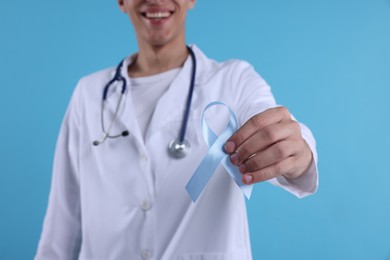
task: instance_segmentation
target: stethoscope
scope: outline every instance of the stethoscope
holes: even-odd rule
[[[124,61],[123,59],[117,67],[114,77],[107,83],[104,89],[103,94],[101,110],[101,124],[103,135],[101,139],[93,142],[95,146],[99,145],[106,141],[106,139],[111,138],[125,137],[129,135],[129,131],[126,130],[116,135],[111,135],[110,132],[117,117],[127,86],[126,79],[121,75],[121,71]],[[191,107],[191,103],[194,89],[195,82],[196,68],[196,59],[194,53],[188,45],[187,48],[192,60],[192,69],[190,85],[186,104],[186,108],[185,112],[183,116],[183,120],[179,135],[179,137],[171,141],[168,145],[168,152],[171,157],[176,158],[182,158],[186,156],[189,152],[190,146],[189,142],[185,139],[185,135],[189,117]],[[110,88],[115,82],[120,83],[122,88],[120,96],[115,109],[115,112],[109,125],[107,131],[105,127],[104,113],[107,100],[107,95]]]

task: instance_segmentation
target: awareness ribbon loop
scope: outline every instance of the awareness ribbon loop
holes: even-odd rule
[[[200,164],[187,184],[186,189],[193,202],[197,200],[203,190],[220,163],[222,164],[230,176],[236,183],[242,191],[245,196],[249,199],[251,195],[253,185],[246,185],[242,183],[242,175],[238,170],[237,166],[233,165],[230,161],[229,154],[225,153],[224,148],[225,142],[234,134],[237,129],[237,121],[234,112],[226,104],[216,101],[207,105],[202,113],[201,126],[204,139],[209,148],[208,152]],[[229,111],[229,123],[220,135],[219,137],[209,128],[204,117],[205,112],[211,107],[217,105],[221,105],[226,107]]]

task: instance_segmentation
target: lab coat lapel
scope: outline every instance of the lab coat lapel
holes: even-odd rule
[[[191,70],[193,65],[190,56],[185,62],[182,68],[166,92],[159,100],[156,105],[149,127],[147,132],[146,139],[147,140],[157,131],[168,122],[176,121],[181,122],[184,114],[190,83]],[[179,128],[177,131],[177,137],[179,134]]]
[[[182,123],[184,113],[186,108],[186,104],[190,86],[190,80],[193,64],[190,56],[189,55],[177,77],[173,81],[167,92],[161,97],[156,106],[146,137],[146,141],[158,130],[167,123],[175,121]],[[191,106],[190,117],[194,116],[195,111],[199,106],[201,101],[197,99],[198,88],[202,86],[215,72],[217,63],[207,58],[200,49],[193,45],[191,47],[195,55],[197,66],[196,70],[194,91]],[[180,129],[175,129],[178,138]]]

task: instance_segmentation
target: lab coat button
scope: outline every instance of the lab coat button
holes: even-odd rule
[[[145,162],[149,161],[148,160],[148,157],[144,154],[143,153],[140,157],[141,160]]]
[[[141,256],[142,254],[142,259],[147,260],[151,259],[152,257],[152,253],[148,250],[144,249],[146,250],[143,250]]]
[[[141,205],[140,205],[142,209],[142,210],[147,211],[151,209],[151,205],[152,206],[150,201],[146,200],[142,201]]]

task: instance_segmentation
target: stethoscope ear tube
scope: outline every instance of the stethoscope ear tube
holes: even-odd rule
[[[116,138],[122,136],[124,137],[129,135],[129,131],[125,130],[121,134],[115,135],[113,136],[109,134],[112,127],[118,115],[120,106],[121,106],[123,97],[126,89],[126,81],[119,73],[121,66],[122,68],[123,60],[119,65],[116,72],[115,77],[106,84],[103,94],[101,109],[101,126],[103,134],[103,137],[99,140],[95,140],[93,143],[94,147],[104,142],[108,138]],[[107,95],[109,88],[115,81],[122,82],[122,89],[120,97],[116,107],[114,115],[110,123],[107,131],[106,132],[104,118],[105,105],[107,101]]]
[[[107,98],[107,96],[109,89],[113,83],[117,81],[122,83],[122,87],[121,94],[124,94],[126,90],[127,86],[126,85],[126,80],[125,78],[121,76],[120,72],[122,68],[124,61],[123,59],[118,65],[114,76],[106,85],[103,92],[103,96],[102,100],[105,101]]]
[[[125,137],[129,135],[129,131],[126,130],[124,131],[119,135],[115,136],[110,136],[106,133],[104,133],[103,137],[99,140],[97,140],[93,141],[93,145],[96,146],[97,146],[103,143],[108,137],[113,138],[121,136]]]

